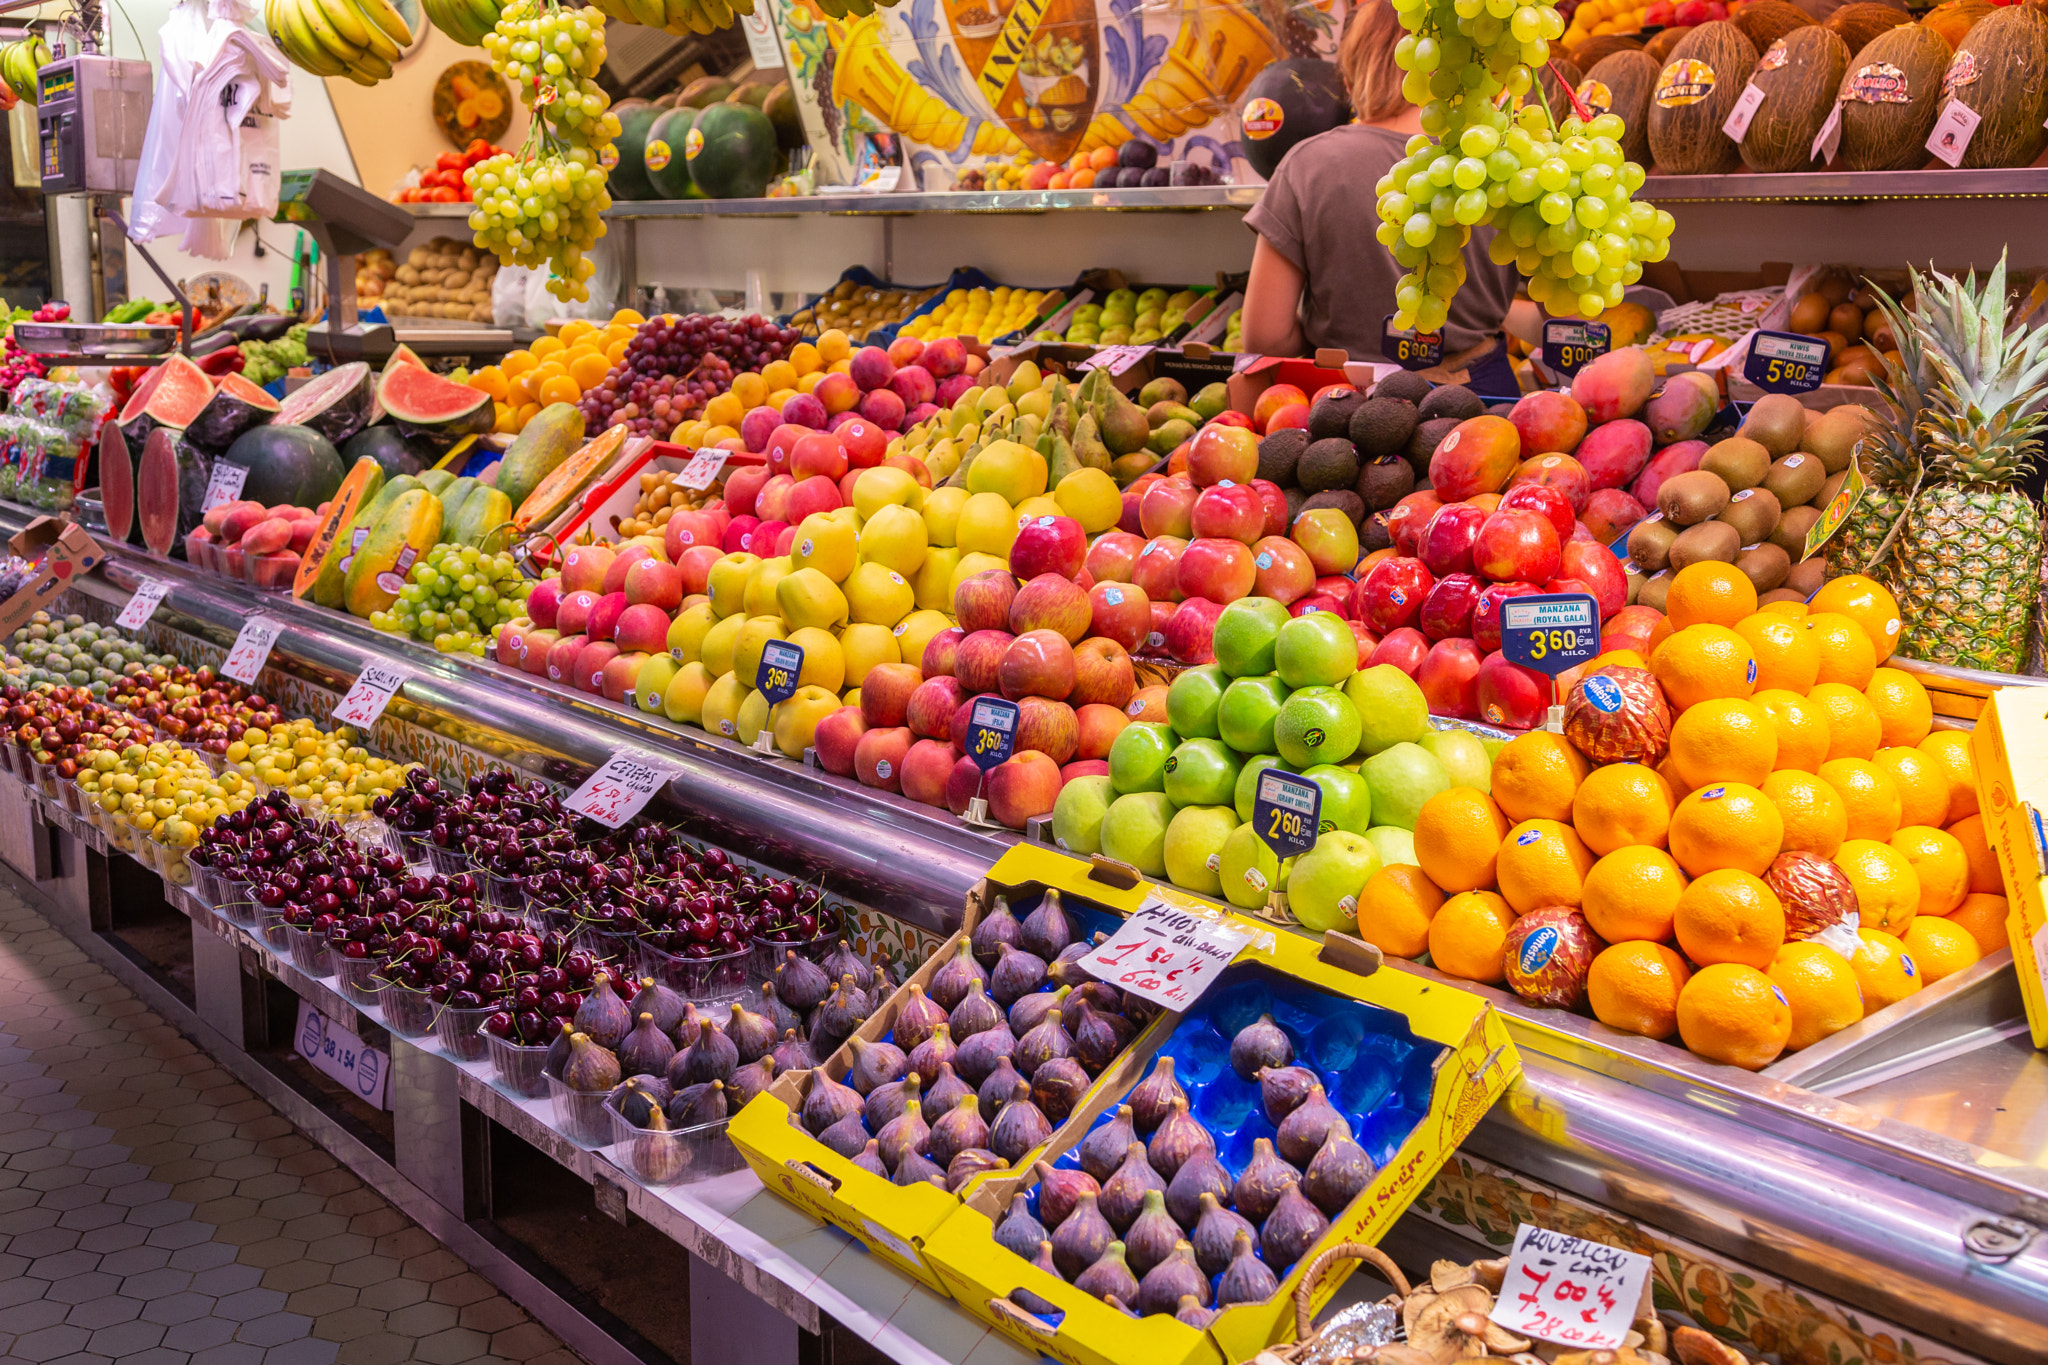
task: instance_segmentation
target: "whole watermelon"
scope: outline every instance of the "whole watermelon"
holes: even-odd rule
[[[699,112],[687,145],[688,174],[705,196],[715,199],[753,198],[763,196],[774,173],[779,146],[774,125],[764,112],[747,104],[716,104]]]
[[[237,438],[219,458],[249,468],[241,497],[272,506],[282,504],[312,508],[332,497],[345,474],[339,452],[326,437],[308,427],[272,423],[254,427]]]
[[[686,154],[688,137],[699,114],[694,108],[680,107],[663,111],[647,130],[642,151],[642,164],[654,198],[663,199],[700,198],[704,194],[694,184]]]
[[[1320,59],[1294,58],[1270,64],[1252,81],[1239,108],[1240,144],[1247,160],[1261,176],[1270,179],[1286,152],[1299,142],[1342,125],[1351,118],[1348,94],[1336,65]]]
[[[615,199],[644,200],[656,196],[644,162],[645,147],[653,125],[667,112],[648,103],[641,103],[618,112],[621,130],[615,141],[619,161],[610,174],[608,188]]]

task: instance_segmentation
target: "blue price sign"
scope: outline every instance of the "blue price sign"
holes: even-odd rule
[[[796,692],[804,657],[803,648],[787,641],[770,641],[765,645],[754,685],[772,705],[786,700]]]
[[[1758,330],[1753,336],[1743,366],[1743,377],[1757,387],[1771,393],[1800,394],[1814,390],[1822,384],[1828,362],[1828,347],[1825,341],[1805,335]]]
[[[1392,315],[1387,315],[1383,321],[1381,353],[1385,358],[1407,370],[1419,370],[1438,365],[1442,357],[1442,333],[1421,333],[1394,328]]]
[[[1501,605],[1501,650],[1508,661],[1554,676],[1595,657],[1600,651],[1600,618],[1596,601],[1587,594],[1544,594],[1506,599]]]
[[[1314,781],[1273,769],[1260,773],[1255,793],[1253,824],[1257,835],[1282,859],[1308,852],[1318,842],[1321,789]]]
[[[1010,757],[1013,751],[1020,710],[1016,703],[1003,698],[984,697],[974,700],[966,740],[967,756],[984,772],[998,766]]]
[[[1542,354],[1545,366],[1555,373],[1571,378],[1593,360],[1609,351],[1611,344],[1610,329],[1606,324],[1575,319],[1552,319],[1545,322],[1543,335]]]

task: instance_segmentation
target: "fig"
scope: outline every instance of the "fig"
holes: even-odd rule
[[[1175,1320],[1198,1330],[1207,1330],[1214,1320],[1216,1315],[1214,1311],[1204,1307],[1196,1296],[1190,1294],[1182,1297],[1175,1313]]]
[[[1127,1104],[1119,1106],[1110,1118],[1094,1127],[1079,1144],[1078,1158],[1081,1168],[1099,1181],[1106,1181],[1122,1163],[1130,1144],[1136,1139],[1131,1108]]]
[[[729,1113],[725,1082],[714,1079],[685,1087],[679,1091],[667,1107],[667,1116],[672,1126],[680,1130],[723,1121]]]
[[[893,1172],[908,1155],[925,1150],[930,1131],[929,1126],[923,1118],[919,1100],[906,1100],[902,1112],[876,1134],[882,1158]]]
[[[1114,1297],[1128,1302],[1135,1299],[1140,1284],[1127,1258],[1127,1247],[1123,1242],[1111,1241],[1097,1260],[1081,1272],[1074,1280],[1075,1287],[1092,1296],[1105,1299]]]
[[[814,1137],[820,1135],[828,1128],[850,1116],[859,1116],[863,1107],[863,1098],[860,1093],[820,1072],[814,1072],[800,1111],[801,1122]]]
[[[949,1024],[942,1024],[935,1027],[931,1035],[909,1053],[907,1060],[909,1067],[922,1075],[936,1076],[940,1065],[952,1062],[958,1049],[952,1038]]]
[[[1154,1131],[1149,1140],[1147,1149],[1149,1162],[1162,1178],[1170,1181],[1187,1162],[1202,1154],[1214,1155],[1214,1139],[1203,1124],[1189,1113],[1186,1099],[1173,1101],[1167,1116]]]
[[[1064,1122],[1080,1104],[1090,1084],[1089,1078],[1079,1064],[1070,1057],[1060,1057],[1045,1063],[1032,1075],[1031,1096],[1033,1101],[1054,1125]]]
[[[1142,1210],[1146,1193],[1157,1191],[1163,1197],[1166,1184],[1149,1162],[1145,1146],[1134,1140],[1126,1150],[1126,1157],[1108,1181],[1103,1182],[1100,1203],[1102,1213],[1120,1233],[1128,1229]]]
[[[1211,1285],[1196,1264],[1191,1246],[1185,1239],[1175,1243],[1167,1257],[1142,1277],[1135,1307],[1141,1316],[1176,1313],[1183,1297],[1192,1297],[1202,1307],[1211,1301]]]
[[[974,955],[984,966],[992,969],[998,962],[1003,946],[1015,946],[1020,940],[1021,926],[1010,910],[1006,896],[998,894],[995,899],[994,909],[977,924],[971,936],[971,944]]]
[[[913,1048],[930,1036],[932,1028],[948,1021],[948,1012],[927,996],[920,985],[914,982],[905,987],[905,998],[894,1021],[891,1037],[896,1046],[907,1049]]]
[[[959,1043],[976,1034],[1006,1023],[1006,1014],[978,980],[971,986],[968,994],[950,1014],[947,1021],[954,1039]]]
[[[738,1062],[750,1062],[771,1052],[781,1036],[767,1016],[750,1011],[739,1000],[731,1004],[731,1016],[723,1031],[736,1050]]]
[[[892,1177],[893,1183],[899,1186],[909,1186],[922,1183],[931,1184],[941,1189],[946,1189],[946,1172],[922,1153],[910,1151],[895,1168]]]
[[[1173,1057],[1162,1055],[1156,1058],[1152,1072],[1130,1092],[1127,1101],[1132,1111],[1136,1132],[1142,1136],[1149,1136],[1171,1112],[1173,1101],[1178,1100],[1185,1106],[1188,1097],[1175,1078]]]
[[[989,1132],[988,1144],[991,1150],[1008,1162],[1015,1163],[1052,1136],[1052,1124],[1029,1098],[1030,1084],[1019,1077],[1014,1083],[1011,1098],[1003,1104]]]
[[[655,1028],[672,1037],[682,1019],[687,1002],[679,993],[651,978],[642,978],[639,989],[628,1007],[636,1020],[642,1014],[652,1014]]]
[[[627,1007],[614,991],[609,975],[599,974],[573,1016],[575,1027],[597,1045],[607,1049],[616,1049],[633,1025],[634,1019]]]
[[[1302,1192],[1325,1214],[1333,1218],[1370,1184],[1377,1169],[1371,1159],[1353,1139],[1348,1124],[1341,1120],[1332,1125],[1324,1143],[1306,1167],[1301,1183]]]
[[[1303,1168],[1321,1148],[1332,1127],[1345,1121],[1329,1101],[1321,1084],[1311,1086],[1308,1096],[1278,1124],[1275,1145],[1280,1155],[1298,1168]]]
[[[1279,1201],[1260,1225],[1260,1250],[1268,1265],[1285,1270],[1306,1254],[1327,1230],[1328,1222],[1321,1212],[1302,1192],[1298,1185],[1291,1185],[1283,1192]]]
[[[1028,1260],[1032,1258],[1041,1242],[1045,1242],[1049,1235],[1046,1228],[1031,1213],[1026,1200],[1020,1198],[1012,1201],[1007,1212],[994,1231],[994,1240],[1012,1253]]]
[[[669,1079],[679,1089],[711,1080],[728,1080],[739,1062],[738,1050],[732,1041],[715,1022],[705,1021],[696,1041],[677,1055],[670,1065]]]
[[[674,1091],[662,1077],[655,1075],[634,1075],[626,1078],[610,1092],[607,1101],[630,1123],[637,1127],[646,1128],[651,1126],[651,1116],[656,1112],[662,1111],[674,1096]]]
[[[841,939],[820,965],[830,978],[838,981],[851,974],[855,984],[862,992],[872,992],[877,982],[876,970],[851,947],[847,940]]]
[[[1099,1210],[1096,1193],[1083,1191],[1068,1214],[1055,1225],[1051,1240],[1054,1262],[1063,1277],[1071,1279],[1100,1258],[1104,1251],[1116,1238],[1115,1231]],[[1044,1210],[1044,1192],[1041,1186],[1041,1216]]]
[[[957,1107],[960,1099],[976,1094],[960,1077],[951,1063],[941,1063],[925,1095],[921,1097],[921,1102],[932,1113],[946,1113]]]
[[[811,1046],[800,1036],[794,1027],[785,1031],[782,1039],[770,1055],[776,1072],[810,1069],[818,1064]]]
[[[835,1050],[864,1023],[871,1010],[865,994],[852,986],[849,979],[834,987],[830,996],[811,1013],[808,1025],[809,1036],[818,1048],[828,1053]]]
[[[926,1151],[935,1163],[949,1167],[954,1157],[965,1151],[988,1148],[989,1130],[987,1123],[980,1117],[976,1097],[968,1093],[962,1097],[954,1108],[943,1112],[931,1127],[926,1143]]]
[[[1293,1062],[1294,1053],[1291,1041],[1275,1022],[1269,1013],[1237,1032],[1230,1045],[1230,1061],[1232,1068],[1241,1079],[1254,1082],[1262,1069],[1287,1067]]]
[[[1181,1165],[1168,1183],[1166,1201],[1169,1213],[1185,1228],[1193,1228],[1201,1215],[1200,1196],[1205,1193],[1211,1194],[1221,1203],[1230,1200],[1233,1182],[1212,1151],[1201,1151]]]
[[[1108,983],[1098,980],[1089,980],[1071,988],[1072,994],[1070,998],[1076,1003],[1083,1002],[1109,1016],[1131,1035],[1135,1035],[1135,1029],[1122,1015],[1122,993]]]
[[[1237,1178],[1233,1190],[1233,1201],[1238,1211],[1252,1223],[1262,1223],[1278,1203],[1283,1193],[1299,1183],[1300,1173],[1276,1154],[1270,1139],[1254,1139],[1254,1155]]]
[[[664,1076],[669,1062],[676,1053],[676,1048],[665,1033],[660,1030],[653,1013],[641,1013],[638,1022],[625,1036],[616,1050],[619,1067],[628,1075]]]
[[[999,1118],[1001,1111],[1016,1092],[1015,1086],[1021,1082],[1025,1085],[1025,1093],[1028,1098],[1029,1083],[1017,1073],[1008,1056],[1004,1056],[979,1086],[977,1092],[983,1111]]]
[[[1043,894],[1040,903],[1023,922],[1019,938],[1020,947],[1047,963],[1058,958],[1062,952],[1074,942],[1075,933],[1057,890],[1048,888]]]
[[[1257,1077],[1266,1116],[1276,1126],[1306,1099],[1311,1088],[1319,1082],[1317,1074],[1304,1067],[1287,1066],[1260,1070]]]
[[[1219,1309],[1235,1304],[1263,1302],[1277,1292],[1280,1284],[1273,1272],[1256,1254],[1252,1235],[1248,1229],[1239,1229],[1234,1235],[1232,1254],[1218,1281],[1215,1300]]]
[[[1056,1058],[1070,1057],[1074,1041],[1064,1027],[1061,1010],[1051,1010],[1037,1026],[1017,1040],[1013,1056],[1014,1064],[1021,1073],[1035,1077],[1040,1068]]]
[[[827,998],[834,980],[820,967],[799,955],[793,950],[785,950],[784,959],[775,969],[775,981],[778,995],[784,1003],[801,1014],[806,1014]]]
[[[1145,1195],[1137,1217],[1125,1232],[1123,1238],[1132,1270],[1141,1275],[1165,1260],[1185,1234],[1180,1226],[1170,1215],[1165,1207],[1163,1191],[1154,1189]]]
[[[1216,1196],[1205,1193],[1200,1199],[1200,1215],[1194,1224],[1190,1240],[1196,1251],[1198,1264],[1205,1273],[1213,1275],[1222,1273],[1232,1259],[1236,1240],[1256,1241],[1257,1230],[1244,1216],[1223,1206]]]
[[[658,1183],[672,1181],[680,1177],[688,1162],[687,1154],[683,1149],[659,1136],[650,1135],[636,1140],[634,1144],[635,1161],[651,1181]],[[656,1110],[650,1116],[649,1127],[653,1134],[664,1134],[670,1131],[663,1112]]]
[[[1057,1230],[1078,1205],[1080,1197],[1085,1194],[1092,1199],[1101,1192],[1095,1179],[1080,1171],[1053,1167],[1041,1161],[1033,1165],[1039,1179],[1037,1201],[1037,1216],[1047,1228]]]
[[[1099,1076],[1110,1064],[1122,1049],[1127,1039],[1121,1035],[1112,1016],[1107,1016],[1083,1002],[1077,1006],[1076,1024],[1072,1032],[1075,1058],[1091,1076]],[[1067,1012],[1062,1011],[1063,1020]]]
[[[671,1035],[679,1050],[686,1049],[697,1041],[702,1029],[703,1018],[693,1003],[685,1001],[682,1015]],[[801,1019],[792,1026],[801,1028]]]
[[[963,1000],[974,982],[979,981],[986,987],[988,980],[987,973],[973,957],[969,940],[962,938],[954,955],[934,972],[926,991],[931,1000],[948,1013]]]
[[[1051,1010],[1062,1009],[1072,989],[1063,986],[1053,991],[1043,991],[1024,996],[1009,1007],[1008,1021],[1011,1031],[1019,1037],[1038,1025]]]
[[[560,1031],[550,1043],[543,1060],[543,1070],[545,1074],[559,1079],[563,1073],[563,1068],[572,1052],[572,1039],[575,1029],[572,1021],[564,1018],[561,1022]]]
[[[890,1179],[890,1173],[880,1158],[878,1152],[878,1144],[874,1139],[870,1138],[861,1152],[851,1158],[854,1165],[886,1181]]]
[[[946,1167],[946,1182],[949,1192],[957,1193],[971,1180],[981,1174],[1008,1169],[1009,1164],[988,1148],[973,1148],[956,1153]]]
[[[857,1112],[853,1112],[817,1135],[818,1141],[828,1149],[849,1160],[863,1151],[871,1142],[871,1135]]]
[[[995,1001],[1006,1007],[1046,985],[1047,964],[1043,959],[1025,950],[1004,944],[997,963],[990,973],[989,991]]]
[[[1119,1296],[1110,1296],[1103,1301],[1117,1311],[1135,1319],[1139,1316],[1136,1310]],[[1024,1293],[1021,1289],[1018,1293]]]
[[[867,1096],[862,1109],[863,1120],[870,1129],[877,1132],[903,1113],[908,1102],[914,1099],[923,1102],[919,1075],[913,1072],[901,1079],[879,1086]]]
[[[864,1096],[880,1085],[900,1078],[909,1071],[906,1055],[899,1047],[885,1042],[872,1042],[858,1035],[848,1041],[855,1055],[847,1079],[854,1089]]]
[[[1001,1067],[1012,1066],[1017,1040],[1006,1023],[965,1037],[952,1059],[953,1066],[968,1083],[980,1087]]]
[[[736,1068],[728,1088],[730,1105],[735,1110],[742,1108],[767,1088],[778,1073],[778,1066],[772,1055]]]
[[[1029,1258],[1034,1269],[1056,1277],[1061,1277],[1056,1261],[1052,1243],[1049,1238],[1042,1242]]]
[[[599,1045],[580,1029],[570,1037],[569,1055],[562,1068],[560,1079],[573,1090],[584,1092],[609,1091],[621,1081],[621,1071],[616,1056],[608,1049]]]

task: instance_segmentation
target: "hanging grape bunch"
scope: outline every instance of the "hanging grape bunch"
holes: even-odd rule
[[[1379,240],[1409,272],[1397,287],[1394,327],[1437,332],[1466,273],[1462,252],[1477,225],[1496,228],[1489,253],[1496,264],[1513,263],[1529,280],[1528,295],[1551,313],[1596,317],[1641,276],[1643,262],[1664,259],[1674,224],[1670,213],[1630,198],[1645,182],[1644,168],[1622,157],[1623,120],[1612,113],[1556,121],[1544,104],[1532,69],[1548,62],[1548,43],[1564,33],[1564,18],[1550,5],[1508,0],[1393,0],[1407,34],[1395,48],[1405,97],[1420,108],[1422,131],[1378,184]]]
[[[549,291],[564,300],[586,300],[593,264],[583,256],[607,230],[600,215],[612,203],[606,187],[620,125],[595,77],[606,59],[604,16],[592,9],[564,9],[554,0],[513,0],[483,42],[494,70],[505,76],[534,111],[528,138],[518,153],[503,153],[476,164],[464,173],[476,204],[469,219],[478,247],[494,252],[503,263],[550,270]]]

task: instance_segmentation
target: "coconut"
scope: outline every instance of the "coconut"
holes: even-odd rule
[[[1648,107],[1648,145],[1661,172],[1676,175],[1727,174],[1742,162],[1737,147],[1721,129],[1757,64],[1758,54],[1750,40],[1732,22],[1716,21],[1696,27],[1676,45],[1659,75]]]
[[[1755,0],[1730,20],[1751,39],[1760,53],[1768,50],[1773,43],[1796,29],[1812,25],[1815,21],[1797,6],[1782,0]]]
[[[1928,160],[1925,144],[1942,106],[1942,78],[1949,62],[1949,46],[1935,31],[1920,25],[1903,25],[1880,35],[1850,60],[1837,94],[1842,110],[1842,133],[1837,162],[1853,171],[1915,169]]]
[[[1975,110],[1981,117],[1960,164],[1963,168],[2028,166],[2048,144],[2048,129],[2042,128],[2044,88],[2048,88],[2048,17],[2028,5],[2002,9],[1973,26],[1956,51],[1943,78],[1943,93]]]
[[[1850,58],[1846,45],[1838,35],[1822,26],[1808,24],[1777,40],[1762,56],[1750,81],[1765,92],[1763,102],[1756,108],[1740,148],[1743,162],[1753,171],[1784,172],[1808,169],[1812,162],[1812,143],[1830,112]]]
[[[1624,120],[1623,153],[1626,159],[1646,166],[1649,162],[1647,109],[1660,69],[1659,63],[1642,50],[1630,49],[1611,53],[1592,66],[1576,90],[1580,100],[1594,113],[1614,112]]]

